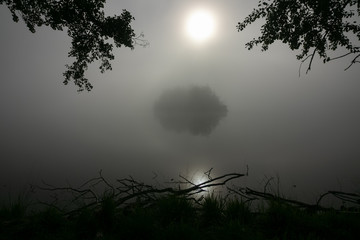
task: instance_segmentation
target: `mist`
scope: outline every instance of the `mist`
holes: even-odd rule
[[[105,176],[114,179],[130,175],[150,183],[154,181],[154,172],[158,176],[157,181],[164,182],[181,174],[191,177],[213,168],[213,174],[218,175],[230,172],[245,172],[249,167],[249,176],[240,183],[260,189],[269,176],[279,176],[282,190],[295,198],[311,201],[327,190],[360,191],[360,147],[360,94],[359,68],[355,66],[346,71],[347,61],[343,60],[322,64],[321,60],[315,58],[313,68],[308,74],[302,69],[293,52],[279,42],[266,52],[245,49],[244,44],[255,36],[258,30],[256,25],[243,32],[238,33],[235,27],[257,4],[252,1],[198,1],[196,5],[205,5],[216,14],[217,23],[216,36],[202,46],[195,45],[186,37],[182,28],[187,14],[195,5],[192,1],[159,1],[157,5],[141,1],[108,1],[106,11],[110,16],[126,8],[135,16],[134,29],[143,33],[150,44],[146,49],[137,45],[133,51],[123,48],[116,49],[113,70],[100,74],[97,62],[88,68],[87,77],[93,81],[94,89],[90,92],[78,93],[72,83],[65,87],[62,83],[65,64],[72,61],[66,56],[71,42],[65,32],[58,32],[45,28],[39,28],[35,34],[30,33],[23,22],[14,23],[6,6],[0,6],[1,51],[0,60],[1,69],[0,94],[0,140],[1,158],[0,167],[1,197],[6,197],[8,193],[21,191],[29,184],[41,184],[41,179],[54,185],[79,184],[97,175],[100,168]],[[194,134],[189,130],[175,131],[164,126],[154,112],[154,105],[167,89],[188,88],[192,86],[208,87],[226,108],[226,114],[219,118],[206,134]]]

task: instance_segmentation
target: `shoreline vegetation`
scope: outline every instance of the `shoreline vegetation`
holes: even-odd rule
[[[0,240],[17,239],[197,239],[354,239],[360,235],[360,194],[335,191],[329,191],[321,195],[315,204],[310,204],[286,198],[280,194],[279,189],[275,192],[267,189],[271,179],[266,183],[263,191],[239,187],[231,183],[249,174],[230,173],[215,177],[211,177],[211,169],[204,173],[207,179],[197,184],[180,175],[178,181],[174,179],[162,186],[151,186],[130,177],[116,180],[116,184],[110,183],[99,171],[99,176],[89,180],[77,188],[69,186],[63,187],[52,186],[44,182],[42,186],[32,186],[31,190],[48,192],[51,200],[31,202],[27,197],[20,197],[16,200],[0,207]],[[339,208],[322,206],[324,199],[329,197],[335,198],[343,202]],[[217,192],[218,187],[225,191]],[[33,206],[42,206],[37,208]]]

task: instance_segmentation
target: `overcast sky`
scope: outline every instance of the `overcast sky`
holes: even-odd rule
[[[65,64],[73,62],[66,56],[70,46],[70,39],[65,32],[57,32],[45,27],[39,28],[35,34],[30,33],[22,21],[14,23],[6,6],[0,6],[0,64],[1,68],[0,77],[0,178],[3,192],[11,185],[17,186],[43,179],[53,183],[60,183],[83,181],[96,175],[98,170],[103,169],[105,175],[123,177],[129,175],[152,178],[152,172],[158,172],[164,179],[178,173],[204,171],[212,167],[220,174],[232,171],[244,172],[248,164],[251,176],[246,181],[260,187],[265,176],[279,175],[285,190],[294,184],[299,186],[294,195],[300,195],[307,191],[313,194],[333,189],[339,190],[360,191],[360,94],[359,64],[344,72],[351,59],[343,59],[323,65],[321,60],[315,58],[312,70],[306,75],[306,65],[299,71],[300,62],[296,60],[296,53],[280,43],[274,43],[267,52],[261,52],[259,48],[249,51],[244,47],[245,43],[258,35],[260,23],[252,25],[243,32],[237,32],[236,25],[257,5],[257,1],[249,0],[198,1],[158,0],[151,1],[139,0],[107,1],[105,11],[107,15],[119,14],[126,8],[136,19],[132,25],[137,33],[143,32],[150,45],[144,49],[137,45],[133,51],[124,48],[116,49],[113,70],[101,75],[98,69],[99,63],[93,63],[86,74],[94,86],[92,92],[77,93],[75,85],[62,85]],[[188,133],[167,132],[155,118],[152,111],[154,102],[165,89],[178,86],[199,85],[209,86],[229,109],[228,113],[209,137],[193,136]],[[186,21],[193,11],[202,8],[213,14],[215,25],[213,36],[201,43],[194,41],[185,31]],[[331,55],[337,56],[341,51]]]

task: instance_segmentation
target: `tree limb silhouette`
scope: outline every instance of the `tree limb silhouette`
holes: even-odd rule
[[[138,36],[136,36],[131,26],[132,21],[136,19],[128,11],[124,9],[120,16],[106,17],[103,10],[106,0],[77,0],[73,1],[59,0],[0,0],[0,4],[5,4],[9,9],[15,22],[19,22],[19,14],[24,21],[30,31],[35,34],[36,28],[44,25],[60,31],[67,29],[68,36],[72,38],[71,47],[68,56],[76,59],[71,65],[66,65],[67,70],[63,74],[66,79],[62,82],[66,85],[72,81],[78,87],[78,91],[86,90],[90,92],[93,86],[85,76],[85,72],[89,64],[96,60],[101,60],[100,69],[101,73],[112,68],[110,61],[115,58],[112,52],[114,45],[117,47],[126,47],[133,49],[136,44],[144,46],[148,44],[142,33]],[[113,39],[114,44],[107,40]]]
[[[43,183],[44,186],[37,186],[36,189],[58,193],[52,196],[57,200],[50,203],[46,203],[47,206],[56,205],[58,202],[59,195],[64,196],[65,193],[70,193],[71,198],[62,211],[67,216],[75,215],[79,213],[84,209],[90,209],[97,210],[105,199],[111,197],[118,208],[123,207],[127,204],[129,204],[135,200],[144,206],[151,204],[165,194],[170,194],[176,196],[181,196],[191,200],[198,201],[193,196],[199,193],[204,192],[206,188],[226,185],[230,181],[245,176],[245,174],[231,173],[222,175],[197,184],[195,184],[183,176],[179,175],[179,177],[185,181],[178,182],[175,187],[166,187],[160,188],[142,183],[130,177],[116,180],[117,186],[110,184],[102,175],[102,171],[100,171],[98,176],[87,181],[79,187],[75,188],[71,186],[61,187],[56,187],[44,182]],[[99,186],[102,185],[102,190],[100,194],[94,189]],[[80,207],[76,207],[75,203],[79,200],[83,200]]]
[[[269,46],[278,40],[288,45],[291,50],[300,50],[300,53],[296,56],[301,62],[300,67],[310,56],[310,61],[306,73],[310,71],[316,53],[324,63],[344,57],[350,54],[359,54],[360,50],[360,26],[355,17],[360,17],[360,4],[358,0],[263,0],[259,0],[258,7],[253,10],[242,22],[238,22],[237,29],[239,32],[244,30],[246,27],[260,19],[264,18],[265,22],[261,27],[261,35],[245,44],[246,48],[250,50],[257,45],[261,45],[262,52],[268,50]],[[334,51],[339,48],[345,49],[347,53],[340,57],[331,58],[327,52]],[[357,55],[346,70],[359,61],[355,60],[360,56]]]

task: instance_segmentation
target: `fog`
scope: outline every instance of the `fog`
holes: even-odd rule
[[[282,191],[298,199],[313,200],[327,190],[360,191],[360,125],[360,68],[356,65],[344,72],[351,59],[343,59],[325,64],[315,57],[312,70],[306,75],[306,64],[299,70],[300,62],[296,60],[295,53],[280,43],[275,43],[266,53],[257,48],[251,51],[246,50],[244,44],[259,34],[259,25],[254,25],[239,34],[235,27],[258,3],[253,1],[153,1],[127,0],[123,1],[107,1],[106,14],[113,15],[126,8],[136,19],[133,25],[136,32],[143,32],[150,45],[145,48],[137,45],[133,51],[124,48],[116,49],[112,70],[101,75],[96,62],[90,66],[87,76],[95,88],[90,92],[76,93],[76,86],[62,84],[66,63],[73,61],[66,56],[71,43],[65,32],[58,32],[42,27],[34,34],[30,33],[23,22],[14,23],[6,6],[0,6],[1,51],[0,60],[1,69],[0,94],[0,148],[1,152],[0,175],[2,197],[11,192],[21,191],[30,183],[39,184],[42,180],[57,185],[71,183],[75,185],[97,175],[101,168],[104,175],[112,179],[130,176],[152,182],[155,172],[160,182],[182,174],[192,178],[194,174],[201,173],[213,168],[212,174],[218,175],[230,172],[244,173],[249,166],[249,176],[241,180],[242,184],[262,189],[266,177],[279,176]],[[186,88],[190,86],[208,86],[227,108],[227,113],[208,134],[195,135],[188,131],[172,131],[164,127],[154,113],[154,104],[168,88]],[[187,15],[193,8],[200,6],[208,7],[215,15],[217,23],[214,37],[202,45],[195,44],[185,35],[183,27]]]

